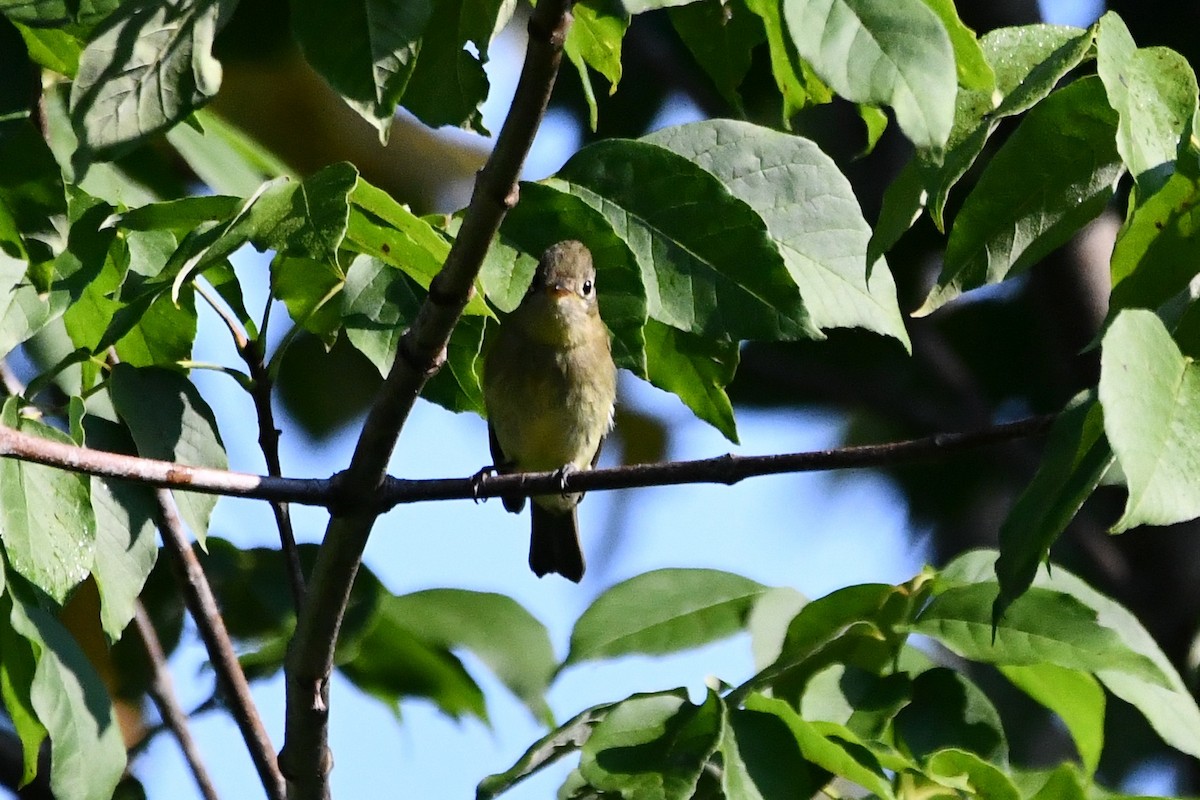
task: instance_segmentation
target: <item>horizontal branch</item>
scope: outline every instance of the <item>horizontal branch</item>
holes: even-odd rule
[[[106,452],[54,442],[0,426],[0,455],[102,477],[123,479],[158,487],[347,510],[351,504],[365,504],[353,510],[381,513],[401,504],[458,499],[482,499],[504,495],[532,495],[699,483],[733,484],[750,477],[776,474],[876,467],[947,457],[957,453],[1043,433],[1053,421],[1055,415],[1040,415],[971,432],[938,434],[909,440],[795,453],[755,456],[728,455],[698,460],[641,464],[569,473],[537,472],[436,479],[402,479],[389,476],[375,492],[363,493],[359,487],[348,487],[338,476],[322,479],[285,478],[211,469]]]

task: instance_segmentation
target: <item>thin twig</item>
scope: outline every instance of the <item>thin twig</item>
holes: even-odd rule
[[[353,489],[353,502],[365,512],[382,513],[400,504],[461,499],[479,500],[505,495],[533,495],[700,483],[732,484],[748,478],[776,474],[890,466],[924,460],[943,459],[962,452],[1041,434],[1048,429],[1055,415],[1039,415],[970,432],[946,433],[899,441],[793,453],[752,456],[725,455],[706,459],[632,465],[568,473],[534,472],[452,478],[410,479],[388,477],[369,495]],[[44,439],[0,426],[0,455],[101,477],[129,480],[164,488],[339,509],[346,505],[351,494],[346,472],[329,479],[282,478],[196,467],[84,448]]]
[[[148,692],[157,709],[164,724],[176,739],[202,795],[208,800],[220,800],[201,758],[197,745],[191,734],[186,713],[180,705],[174,691],[172,678],[166,662],[166,657],[154,627],[142,602],[138,600],[135,606],[134,624],[141,639],[153,672],[153,677]]]
[[[251,380],[251,395],[255,406],[259,433],[258,442],[266,464],[269,476],[277,478],[283,476],[279,450],[280,431],[275,423],[272,405],[272,380],[264,361],[261,337],[247,342],[237,350],[249,369]],[[279,533],[295,612],[299,614],[304,602],[305,592],[305,581],[290,516],[289,505],[284,501],[274,500],[271,505]]]
[[[363,426],[342,487],[369,500],[383,482],[389,460],[401,430],[424,384],[442,365],[450,336],[474,289],[480,266],[505,214],[518,200],[517,180],[548,103],[570,24],[573,0],[541,0],[529,19],[527,51],[514,98],[489,159],[478,176],[471,200],[444,266],[434,279],[414,323],[401,340],[397,356]],[[367,539],[379,512],[351,501],[344,514],[333,514],[309,582],[309,592],[286,659],[287,701],[285,746],[280,758],[293,800],[324,800],[329,797],[328,773],[331,763],[327,744],[328,682],[340,626]]]
[[[183,591],[185,602],[202,638],[217,677],[218,685],[241,732],[267,795],[272,800],[284,800],[286,796],[285,784],[277,763],[273,747],[263,726],[210,586],[199,562],[190,546],[173,499],[167,490],[159,489],[156,493],[159,509],[159,524],[164,546],[174,573]]]

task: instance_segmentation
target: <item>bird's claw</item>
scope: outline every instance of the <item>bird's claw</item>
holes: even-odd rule
[[[494,465],[487,465],[471,476],[470,481],[472,500],[477,504],[481,502],[486,502],[486,497],[481,498],[479,494],[482,488],[482,483],[484,479],[498,474],[498,468]]]
[[[568,476],[579,471],[575,464],[569,463],[559,468],[555,473],[559,484],[559,488],[561,493],[564,497],[569,494],[567,487],[567,480]]]

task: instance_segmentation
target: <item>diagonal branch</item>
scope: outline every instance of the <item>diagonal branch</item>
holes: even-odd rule
[[[160,490],[155,493],[159,508],[159,525],[164,547],[177,580],[182,588],[186,605],[196,624],[217,676],[218,685],[242,734],[268,798],[272,800],[283,800],[286,792],[273,749],[250,693],[248,682],[238,660],[207,578],[187,539],[173,499],[168,491]]]
[[[365,422],[343,484],[351,493],[362,492],[358,501],[332,517],[319,553],[286,661],[287,697],[285,744],[279,762],[289,782],[289,796],[298,800],[324,800],[329,797],[328,774],[331,763],[327,744],[328,686],[339,629],[366,542],[379,511],[371,508],[370,500],[384,480],[387,465],[401,430],[423,385],[443,364],[448,340],[474,289],[480,266],[505,214],[518,200],[517,180],[551,95],[571,18],[572,0],[542,0],[531,15],[526,55],[513,102],[492,153],[477,178],[473,195],[443,268],[436,277],[412,327],[404,334],[394,363]]]

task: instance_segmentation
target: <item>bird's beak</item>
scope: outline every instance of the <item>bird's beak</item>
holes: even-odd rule
[[[575,293],[567,283],[561,281],[557,281],[547,286],[547,293],[552,297],[556,299],[560,299]]]

